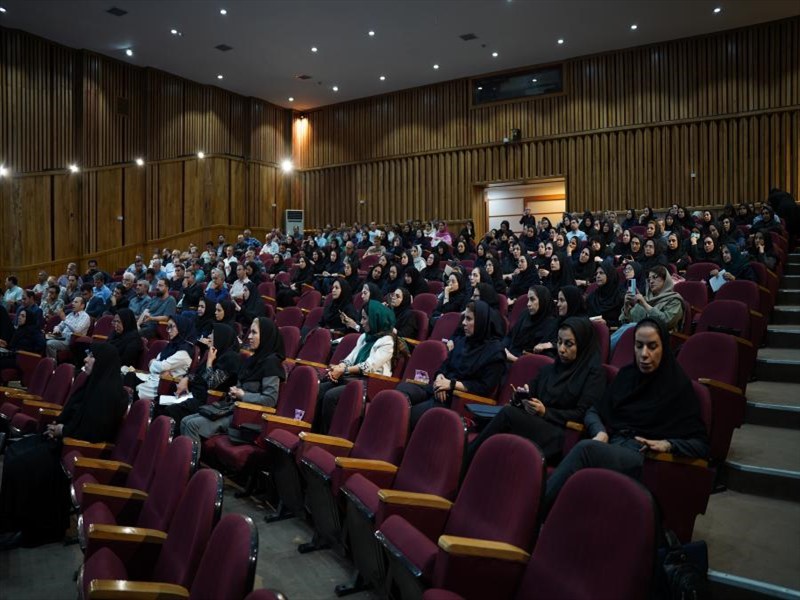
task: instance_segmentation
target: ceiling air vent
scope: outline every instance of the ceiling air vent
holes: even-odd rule
[[[463,41],[469,41],[474,40],[478,38],[478,36],[473,33],[466,33],[468,34],[463,34],[459,36]]]
[[[312,78],[312,76],[305,74],[295,75],[295,79],[304,80],[308,80]]]
[[[220,44],[214,47],[221,52],[226,52],[231,50],[234,48],[225,44]]]
[[[120,17],[125,15],[129,12],[128,11],[121,9],[117,7],[113,7],[105,11],[114,16]]]

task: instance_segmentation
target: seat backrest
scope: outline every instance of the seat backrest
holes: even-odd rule
[[[168,344],[168,340],[158,339],[153,339],[148,342],[146,351],[142,353],[139,364],[137,366],[137,370],[146,371],[149,369],[149,363],[161,353]]]
[[[651,495],[641,484],[626,476],[610,470],[587,468],[572,475],[562,489],[540,532],[537,543],[516,596],[517,600],[558,597],[585,600],[601,596],[611,598],[645,598],[649,596],[656,546],[656,513]],[[605,507],[601,514],[595,508],[599,506]]]
[[[739,366],[738,345],[735,339],[731,336],[726,334],[713,332],[698,332],[691,336],[687,341],[683,343],[677,356],[677,360],[689,378],[695,380],[702,378],[714,379],[730,385],[738,386],[739,378],[738,370]]]
[[[304,322],[304,326],[307,330],[318,326],[321,320],[324,313],[324,307],[319,306],[310,310],[306,315]]]
[[[751,261],[750,265],[755,273],[758,279],[758,284],[767,287],[768,280],[767,267],[762,263],[755,261]]]
[[[631,327],[624,331],[618,340],[613,353],[610,358],[610,364],[618,368],[621,368],[633,362],[634,354],[635,327]]]
[[[311,331],[307,336],[302,346],[297,354],[297,358],[313,362],[321,363],[325,363],[330,355],[331,345],[331,334],[330,330],[323,328],[318,328]]]
[[[514,388],[523,386],[528,383],[537,376],[540,369],[545,366],[554,363],[553,359],[544,355],[534,354],[528,354],[520,357],[515,362],[511,364],[505,383],[500,388],[497,399],[498,405],[505,405],[510,401],[512,393],[512,385]]]
[[[432,280],[427,282],[429,292],[435,295],[439,294],[443,291],[444,285],[443,281],[437,280]]]
[[[172,419],[163,415],[158,417],[153,421],[148,429],[140,450],[138,453],[126,480],[126,487],[143,491],[147,491],[151,484],[157,466],[160,462],[169,444],[173,423]]]
[[[714,297],[715,300],[739,300],[755,310],[759,308],[761,303],[761,299],[758,284],[752,281],[738,279],[726,283],[718,290]]]
[[[525,310],[527,310],[527,296],[521,296],[517,298],[512,306],[511,312],[509,316],[509,328],[513,328]]]
[[[301,295],[296,306],[301,309],[309,310],[320,306],[322,297],[319,291],[310,288]]]
[[[56,363],[55,359],[49,357],[45,357],[38,362],[33,372],[30,383],[28,387],[27,392],[34,395],[42,396],[46,388],[48,383],[54,372],[56,367]]]
[[[385,390],[378,392],[371,403],[370,409],[366,414],[350,455],[354,458],[366,458],[386,461],[396,465],[399,464],[407,439],[410,415],[410,409],[407,397],[403,394],[395,390]]]
[[[735,300],[714,300],[708,304],[702,313],[696,327],[696,332],[714,331],[733,335],[751,340],[750,314],[748,305],[743,302]]]
[[[602,363],[607,363],[609,359],[610,347],[610,333],[607,325],[603,320],[590,320],[595,332],[595,339],[600,350]]]
[[[79,371],[75,378],[74,378],[67,397],[71,397],[73,393],[79,389],[84,385],[86,380],[88,376],[84,371]]]
[[[339,397],[334,413],[329,430],[328,435],[345,439],[352,441],[356,439],[362,409],[363,399],[363,382],[359,381],[350,381],[345,386],[344,390]]]
[[[441,315],[435,322],[434,327],[429,336],[429,340],[436,340],[440,341],[445,339],[448,340],[452,337],[462,319],[462,312],[449,312]]]
[[[427,375],[427,379],[432,382],[435,374],[447,357],[447,348],[444,343],[438,340],[430,339],[423,342],[416,347],[412,353],[408,361],[402,374],[403,379],[424,379],[423,373]],[[419,373],[420,377],[416,377]]]
[[[131,405],[119,431],[115,445],[110,456],[112,460],[133,464],[144,438],[149,420],[151,403],[147,400],[138,400]]]
[[[275,283],[282,283],[286,285],[289,285],[291,281],[291,275],[285,271],[277,273],[274,279]]]
[[[695,281],[686,280],[674,284],[674,290],[679,294],[692,306],[700,310],[704,309],[708,302],[708,293],[706,284],[701,281]]]
[[[42,401],[63,406],[68,398],[72,384],[75,370],[73,364],[60,364],[55,370],[48,382],[47,387],[42,395]]]
[[[278,327],[292,326],[298,328],[302,327],[305,317],[301,309],[295,306],[291,307],[287,307],[277,312],[275,322]]]
[[[498,434],[491,437],[479,447],[467,473],[447,521],[445,533],[449,535],[487,539],[508,543],[527,550],[532,542],[544,485],[545,466],[543,457],[537,446],[527,439],[511,434]]]
[[[418,310],[412,309],[411,314],[415,320],[417,332],[416,339],[420,341],[428,340],[429,320],[428,315],[422,311]]]
[[[438,304],[438,300],[437,296],[431,293],[421,293],[414,296],[411,306],[413,310],[419,310],[425,313],[429,317],[432,315]]]
[[[689,281],[707,281],[710,277],[710,272],[713,270],[717,270],[720,268],[717,264],[710,262],[699,262],[689,265],[686,272],[685,279]]]
[[[394,481],[393,488],[406,491],[432,494],[453,500],[457,492],[459,474],[463,460],[465,437],[463,424],[457,412],[444,408],[434,408],[423,415],[412,433],[403,456],[403,459]]]
[[[258,285],[257,289],[259,296],[267,296],[275,299],[276,293],[276,287],[274,282],[268,281],[264,281]]]
[[[193,457],[199,444],[184,436],[179,436],[172,441],[156,468],[150,487],[137,521],[137,526],[165,531],[169,529],[169,525],[192,472]]]
[[[330,359],[330,364],[337,364],[350,354],[357,342],[360,334],[356,333],[350,333],[341,338],[339,342],[336,346]]]
[[[203,600],[211,598],[243,598],[253,589],[258,552],[258,532],[251,518],[238,514],[227,514],[218,523],[212,533],[195,575],[190,591],[189,600]]]
[[[224,483],[220,473],[212,469],[202,469],[191,478],[181,498],[169,527],[167,538],[162,548],[153,573],[153,580],[189,587],[191,584],[214,527],[219,519],[222,506]]]
[[[319,381],[316,369],[303,365],[298,365],[292,370],[286,383],[281,386],[277,408],[277,415],[295,419],[298,410],[303,412],[299,419],[308,422],[313,422],[317,400]]]
[[[299,327],[295,326],[279,326],[279,331],[283,339],[284,345],[284,349],[286,358],[295,358],[299,350],[301,336]]]
[[[110,336],[113,330],[113,315],[103,315],[95,322],[94,327],[93,334],[103,336]]]

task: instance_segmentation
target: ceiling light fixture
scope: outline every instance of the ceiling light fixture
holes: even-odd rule
[[[292,172],[293,168],[293,164],[291,160],[289,159],[284,159],[281,163],[281,167],[284,173],[288,173]]]
[[[294,101],[294,97],[289,97],[288,100],[289,102],[293,102]]]
[[[379,78],[380,81],[385,81],[386,79],[387,78],[383,75],[382,74]]]
[[[144,160],[141,158],[136,158],[135,161],[136,165],[140,167],[144,166]]]
[[[133,50],[129,48],[125,50],[125,54],[129,57],[132,57],[133,55]]]
[[[497,57],[499,56],[499,53],[497,52],[492,52],[492,57],[496,58]]]
[[[630,27],[631,30],[636,30],[638,29],[638,25],[636,24],[632,24]]]
[[[222,16],[227,15],[227,10],[223,8],[219,11]]]
[[[200,159],[204,159],[205,157],[205,155],[203,151],[199,151],[198,153],[197,151],[197,158]]]
[[[537,78],[534,78],[533,77],[532,82],[535,83],[537,82]]]
[[[561,38],[557,40],[557,42],[559,45],[563,45],[564,43],[564,39],[561,39]]]
[[[5,8],[1,6],[0,7],[0,13],[5,13],[7,12],[6,8]]]
[[[79,167],[75,164],[70,164],[68,167],[68,168],[71,173],[78,173],[79,171]]]
[[[338,86],[334,85],[333,87],[332,85],[332,89],[334,92],[338,92],[339,90]]]
[[[438,64],[434,64],[433,67],[434,70],[438,70],[439,69],[439,65]]]
[[[225,77],[221,74],[218,74],[217,77],[218,80],[221,80]]]
[[[721,12],[722,8],[721,7],[717,7],[713,9],[713,13],[715,14],[719,14]]]
[[[478,86],[477,89],[479,91],[480,91],[484,88],[482,86]]]
[[[368,34],[370,37],[374,37],[375,36],[375,32],[374,30],[370,30],[368,33]]]
[[[312,46],[311,51],[315,53],[318,52],[318,48],[317,47],[313,47]]]
[[[176,29],[174,28],[170,30],[170,33],[173,35],[179,35],[179,31]]]
[[[6,165],[0,165],[0,178],[5,177],[8,175],[9,171],[5,166]],[[4,12],[6,11],[1,11]]]

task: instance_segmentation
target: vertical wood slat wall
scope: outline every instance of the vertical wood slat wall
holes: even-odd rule
[[[272,204],[287,205],[278,164],[284,157],[288,133],[285,109],[254,98],[248,98],[151,69],[144,69],[89,52],[67,48],[26,33],[0,28],[0,163],[12,169],[13,178],[0,179],[0,226],[14,242],[0,245],[0,265],[16,266],[84,256],[124,245],[135,244],[203,226],[220,223],[264,227],[277,226]],[[66,167],[74,162],[81,166],[80,174],[69,174]],[[147,161],[147,167],[135,167],[134,160],[140,157]],[[195,158],[200,149],[209,157],[203,162]]]
[[[688,204],[715,204],[763,199],[772,184],[800,193],[800,17],[738,30],[571,60],[564,63],[565,95],[470,108],[470,80],[462,79],[309,111],[304,122],[295,124],[293,139],[294,158],[300,169],[299,201],[308,211],[307,222],[312,226],[371,218],[390,222],[413,218],[476,218],[482,213],[473,183],[555,176],[566,176],[568,207],[596,209]],[[500,142],[515,127],[522,128],[523,142],[505,146]]]

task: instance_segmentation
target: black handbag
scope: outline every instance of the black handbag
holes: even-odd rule
[[[215,421],[233,414],[234,406],[234,402],[227,402],[220,401],[209,404],[203,405],[198,411],[199,414],[210,420]]]

